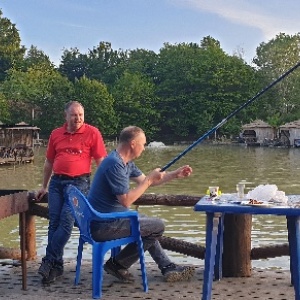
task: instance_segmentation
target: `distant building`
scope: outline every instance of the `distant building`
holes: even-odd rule
[[[39,139],[39,136],[40,128],[22,122],[17,124],[12,125],[0,124],[0,146],[7,147],[13,147],[11,148],[20,147],[34,147],[35,141]]]
[[[13,163],[17,163],[32,162],[34,159],[34,152],[33,148],[39,138],[39,133],[40,129],[36,126],[32,126],[23,122],[17,124],[11,125],[0,123],[0,165]]]
[[[287,123],[279,127],[279,134],[281,143],[288,146],[293,147],[299,147],[300,145],[300,120],[299,120],[288,123]]]
[[[261,145],[265,143],[267,141],[273,141],[276,137],[276,132],[274,128],[275,127],[273,127],[267,123],[261,120],[256,120],[251,123],[243,125],[242,127],[242,131],[240,137],[244,142],[245,143],[251,145]]]

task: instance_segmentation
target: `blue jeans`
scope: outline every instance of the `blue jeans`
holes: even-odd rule
[[[139,214],[140,231],[143,243],[143,247],[145,251],[148,251],[152,258],[158,266],[160,270],[171,263],[171,261],[165,252],[157,239],[163,234],[165,227],[163,222],[161,219],[153,217],[149,217],[143,214]],[[123,219],[119,219],[114,221],[92,223],[92,226],[91,230],[93,238],[97,241],[110,240],[130,235],[130,225],[129,220]],[[125,268],[129,268],[133,264],[139,259],[139,252],[136,243],[130,243],[123,248],[119,254],[114,259]]]
[[[63,265],[63,258],[64,248],[70,237],[74,224],[74,219],[72,215],[71,210],[68,204],[64,198],[64,189],[67,185],[71,184],[77,187],[83,194],[87,195],[90,187],[90,177],[84,177],[65,180],[52,176],[49,185],[48,201],[49,213],[48,242],[46,250],[46,255],[43,259],[43,261],[48,261],[55,264]]]

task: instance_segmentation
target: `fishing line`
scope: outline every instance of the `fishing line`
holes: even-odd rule
[[[250,99],[232,112],[230,114],[214,127],[208,131],[202,136],[192,144],[188,147],[176,157],[163,167],[162,166],[161,172],[165,171],[167,169],[171,166],[187,153],[207,137],[213,133],[222,126],[230,119],[235,115],[241,110],[246,107],[271,88],[291,73],[297,68],[300,66],[300,62],[297,63],[297,64],[288,70],[277,79],[263,89],[252,98]]]

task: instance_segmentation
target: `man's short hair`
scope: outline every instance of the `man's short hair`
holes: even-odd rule
[[[127,126],[129,127],[125,127],[121,132],[119,138],[119,142],[122,143],[128,143],[137,137],[140,134],[145,132],[140,128],[136,126]]]
[[[69,102],[65,104],[64,111],[67,112],[70,107],[70,106],[75,105],[73,104],[79,105],[84,109],[83,105],[78,101],[72,100],[73,101],[69,101]]]

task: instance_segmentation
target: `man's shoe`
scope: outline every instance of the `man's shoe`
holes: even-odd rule
[[[43,278],[43,284],[49,284],[55,282],[55,280],[63,275],[64,269],[63,271],[63,266],[59,265],[54,265],[52,269],[50,271],[48,278]]]
[[[42,260],[42,262],[39,268],[38,273],[39,274],[43,277],[43,280],[47,280],[49,277],[50,272],[53,266],[53,263],[50,262],[46,260]]]
[[[173,263],[170,264],[162,269],[162,274],[167,282],[187,281],[191,278],[192,278],[195,272],[195,268],[191,266],[180,266]]]
[[[120,265],[111,258],[105,263],[104,268],[104,269],[108,274],[112,275],[121,280],[124,282],[133,282],[134,280],[133,275],[126,269]]]

